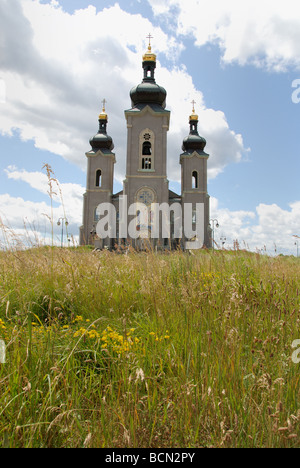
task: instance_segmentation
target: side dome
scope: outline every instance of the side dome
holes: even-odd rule
[[[107,134],[107,123],[108,119],[105,110],[104,105],[103,108],[102,112],[99,116],[99,130],[97,134],[89,140],[91,146],[93,150],[99,150],[99,149],[112,151],[114,147],[113,141],[111,137]]]
[[[206,140],[202,137],[199,135],[190,134],[190,135],[185,138],[184,138],[182,147],[183,151],[190,152],[196,151],[199,150],[204,151],[204,149],[206,145]]]
[[[91,146],[93,150],[104,149],[112,151],[114,147],[113,141],[111,137],[109,135],[100,133],[98,132],[96,135],[89,140]]]
[[[190,116],[189,120],[190,128],[190,132],[188,136],[183,140],[182,150],[188,153],[190,153],[195,151],[199,151],[203,152],[207,142],[206,141],[203,137],[199,135],[198,130],[198,116],[199,115],[195,114],[195,111],[193,107],[193,112]]]

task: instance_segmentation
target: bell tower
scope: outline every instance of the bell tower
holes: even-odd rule
[[[198,116],[195,112],[195,101],[193,101],[193,111],[189,118],[190,132],[188,136],[183,141],[182,148],[183,152],[180,156],[181,173],[182,206],[184,214],[184,205],[187,203],[191,203],[193,212],[193,227],[195,219],[194,215],[197,203],[202,203],[204,206],[204,215],[203,220],[204,224],[203,228],[204,236],[204,246],[209,248],[211,244],[209,228],[209,196],[207,192],[207,162],[209,155],[204,150],[206,144],[206,140],[198,134]],[[186,237],[184,240],[187,241]]]
[[[114,164],[116,163],[115,155],[112,151],[114,147],[113,140],[107,133],[107,129],[108,117],[105,108],[105,98],[102,103],[103,105],[102,111],[99,116],[99,129],[97,134],[90,139],[91,150],[86,153],[87,161],[87,176],[86,193],[84,194],[83,209],[83,225],[80,229],[80,244],[83,245],[89,244],[99,248],[110,247],[111,239],[98,239],[96,235],[96,226],[99,219],[97,213],[97,208],[100,203],[110,203],[113,190]]]
[[[127,123],[127,149],[126,176],[123,186],[123,194],[127,196],[128,207],[137,202],[145,203],[149,208],[152,203],[169,203],[169,193],[167,175],[167,133],[169,129],[170,111],[166,110],[166,90],[155,82],[156,56],[152,51],[149,34],[149,42],[148,51],[144,54],[142,63],[143,73],[143,79],[140,84],[131,89],[130,94],[132,108],[124,112]],[[154,245],[163,243],[162,239],[155,239]]]

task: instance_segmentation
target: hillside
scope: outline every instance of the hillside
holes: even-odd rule
[[[0,447],[298,447],[300,440],[300,418],[299,395],[300,366],[291,344],[300,337],[300,261],[291,257],[274,258],[240,251],[203,251],[190,255],[179,252],[169,254],[131,253],[127,255],[105,252],[92,252],[86,249],[64,249],[46,247],[24,251],[0,252],[0,338],[6,343],[6,364],[0,364]]]

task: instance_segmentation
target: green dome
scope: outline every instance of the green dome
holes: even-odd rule
[[[198,134],[197,135],[193,134],[190,134],[190,135],[185,138],[184,138],[182,147],[183,151],[190,152],[196,151],[199,150],[203,151],[206,145],[206,140]]]
[[[113,150],[114,146],[112,138],[109,135],[100,133],[98,132],[95,136],[90,139],[90,144],[93,149],[102,149]]]
[[[107,115],[103,113],[99,115],[99,130],[97,134],[93,137],[90,140],[90,144],[93,150],[103,149],[106,150],[112,151],[114,147],[113,141],[111,137],[108,135],[106,130],[107,128]]]
[[[142,83],[136,86],[130,91],[130,95],[133,105],[144,104],[157,104],[165,108],[166,104],[166,100],[167,92],[163,87],[158,85],[154,80],[153,82],[147,81],[143,81]]]

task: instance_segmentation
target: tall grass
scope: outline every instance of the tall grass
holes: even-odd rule
[[[280,257],[275,258],[242,252],[200,252],[190,255],[179,252],[168,254],[139,254],[132,252],[127,255],[105,252],[92,252],[86,248],[68,249],[45,247],[28,250],[0,252],[0,338],[6,342],[6,364],[0,364],[0,445],[6,447],[299,447],[300,423],[299,388],[300,366],[292,362],[292,342],[299,337],[300,304],[299,291],[300,264],[297,259]]]

